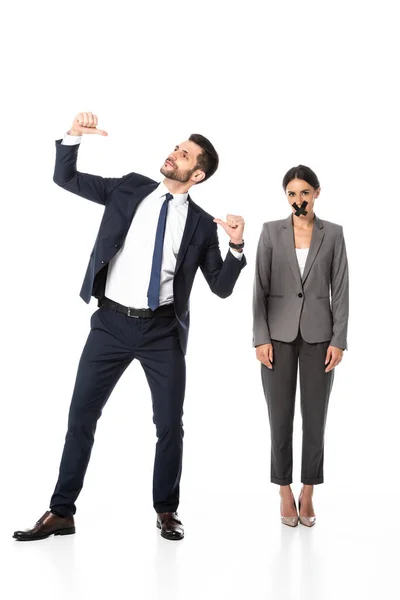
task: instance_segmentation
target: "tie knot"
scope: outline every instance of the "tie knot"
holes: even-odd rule
[[[173,199],[173,195],[172,194],[168,192],[166,195],[166,200],[169,201]]]

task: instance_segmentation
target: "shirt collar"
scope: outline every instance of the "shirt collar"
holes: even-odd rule
[[[188,196],[188,192],[187,192],[183,194],[173,194],[173,199],[169,202],[175,207],[182,205],[187,202]],[[164,182],[160,182],[160,183],[157,189],[157,193],[158,193],[160,198],[168,193],[170,193],[166,186],[165,186]]]

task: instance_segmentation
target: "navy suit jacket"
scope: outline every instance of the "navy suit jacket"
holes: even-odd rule
[[[53,179],[56,184],[69,191],[89,200],[105,206],[104,213],[90,258],[80,295],[85,302],[89,303],[92,295],[100,300],[104,295],[107,272],[109,262],[122,247],[136,210],[141,201],[156,189],[159,184],[150,178],[133,172],[119,178],[106,178],[77,171],[76,164],[80,144],[70,146],[61,144],[61,139],[56,141],[56,159]],[[239,275],[246,264],[245,255],[239,261],[229,250],[224,261],[220,252],[216,225],[212,217],[192,201],[189,195],[188,215],[178,255],[173,283],[174,305],[182,351],[186,354],[190,318],[189,299],[195,275],[199,266],[213,293],[222,298],[228,297],[232,292]]]

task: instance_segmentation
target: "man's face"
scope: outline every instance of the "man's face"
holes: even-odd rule
[[[193,184],[198,183],[203,179],[205,175],[203,171],[196,168],[198,156],[202,153],[202,149],[198,145],[191,141],[185,141],[175,147],[174,151],[170,153],[168,157],[165,161],[160,170],[161,172],[166,178],[184,183],[190,182]]]

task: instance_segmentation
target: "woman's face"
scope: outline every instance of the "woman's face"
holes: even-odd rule
[[[304,180],[294,179],[286,186],[286,196],[294,214],[295,210],[291,205],[295,202],[299,208],[305,200],[308,204],[305,208],[308,214],[313,211],[314,203],[320,192],[320,188],[316,189],[314,188]],[[300,218],[304,218],[304,215],[300,215]]]

